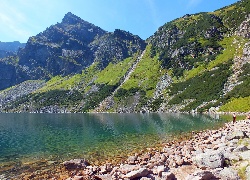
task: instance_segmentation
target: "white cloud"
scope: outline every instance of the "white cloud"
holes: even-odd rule
[[[16,41],[26,42],[30,36],[36,35],[38,33],[44,30],[47,26],[51,25],[50,21],[53,13],[59,2],[58,0],[14,0],[8,1],[10,0],[1,0],[0,13],[0,41],[4,41],[7,37],[12,40],[8,41],[18,40]],[[47,23],[49,25],[43,25]]]
[[[27,19],[23,13],[14,6],[13,7],[13,2],[10,3],[10,1],[3,1],[2,3],[1,1],[0,14],[0,24],[1,28],[0,32],[0,41],[8,37],[12,37],[12,40],[26,41],[30,33],[30,32],[21,26],[26,23],[27,23]]]
[[[159,27],[160,24],[158,16],[156,4],[155,4],[154,0],[146,0],[148,5],[150,9],[150,13],[153,20],[153,22],[156,27]]]
[[[16,22],[17,21],[12,18],[6,15],[7,14],[0,13],[0,16],[1,24],[5,24],[0,26],[2,26],[1,30],[2,29],[5,30],[5,33],[10,33],[14,35],[12,36],[21,36],[25,35],[25,36],[29,34],[24,30],[23,30],[19,27],[17,26]]]
[[[188,0],[187,8],[193,8],[200,4],[202,0]]]

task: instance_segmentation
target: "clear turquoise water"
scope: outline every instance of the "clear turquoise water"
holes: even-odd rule
[[[203,115],[173,114],[160,114],[152,113],[150,114],[0,114],[0,165],[7,162],[22,161],[25,159],[41,159],[62,161],[66,159],[79,158],[86,158],[93,162],[98,161],[100,162],[117,157],[123,156],[136,150],[154,146],[161,141],[172,138],[172,136],[187,132],[214,128],[222,125],[225,121],[221,119]]]

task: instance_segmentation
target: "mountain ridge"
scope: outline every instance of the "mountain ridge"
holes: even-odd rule
[[[99,62],[101,68],[105,68],[109,61],[115,60],[119,61],[127,57],[136,52],[145,48],[145,42],[137,36],[117,29],[114,33],[110,33],[76,16],[71,13],[67,13],[64,17],[61,23],[58,23],[49,27],[45,30],[35,36],[30,37],[25,47],[21,49],[17,52],[17,56],[3,59],[3,62],[14,66],[15,70],[10,72],[10,73],[14,74],[19,71],[24,73],[23,77],[18,77],[14,83],[11,83],[11,85],[17,84],[26,80],[30,80],[43,79],[47,80],[54,76],[59,75],[65,75],[81,73],[83,69],[89,66],[94,62]],[[14,63],[10,60],[14,58],[16,59]],[[1,86],[0,84],[0,89],[4,89]]]
[[[8,64],[14,64],[23,75],[26,79],[43,79],[47,81],[43,87],[37,86],[32,93],[28,93],[8,102],[3,101],[1,111],[6,112],[129,112],[200,112],[229,111],[248,112],[250,106],[249,102],[250,92],[249,78],[250,60],[249,24],[250,6],[249,0],[243,0],[210,13],[198,13],[181,17],[167,23],[162,26],[150,37],[144,42],[141,38],[123,30],[116,30],[112,32],[107,32],[89,23],[70,13],[66,14],[61,23],[53,25],[38,35],[30,38],[25,49],[19,51],[17,63],[15,59],[4,60]],[[32,57],[39,56],[38,61],[34,61],[35,57],[27,61],[28,54]],[[90,34],[88,35],[79,37],[79,34]],[[44,62],[50,66],[42,66]],[[42,45],[41,52],[37,51]],[[8,89],[3,92],[8,94]],[[9,90],[17,88],[14,86]],[[124,77],[128,77],[125,82]],[[33,47],[35,51],[31,51]],[[29,52],[37,52],[32,54]]]

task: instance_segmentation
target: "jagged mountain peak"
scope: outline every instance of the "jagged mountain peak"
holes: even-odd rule
[[[75,24],[80,21],[84,21],[79,17],[70,12],[69,11],[66,15],[65,13],[64,19],[63,17],[62,23],[73,24]]]
[[[62,24],[66,26],[69,25],[80,25],[78,24],[82,25],[89,30],[92,28],[99,29],[97,30],[105,31],[103,30],[99,27],[89,22],[82,19],[76,15],[70,12],[66,13],[68,14],[65,14],[64,18],[63,18],[61,23],[58,24]]]
[[[30,37],[25,48],[18,52],[19,62],[18,60],[19,65],[25,69],[24,71],[28,74],[28,79],[48,79],[56,75],[66,75],[78,73],[80,72],[94,62],[101,62],[105,65],[109,64],[113,59],[122,60],[136,52],[145,49],[145,42],[137,36],[134,36],[130,33],[123,31],[115,32],[116,36],[114,36],[114,33],[109,33],[101,28],[84,20],[70,12],[68,12],[64,17],[61,22],[54,25],[52,25],[42,32],[32,37]],[[21,83],[24,79],[19,80]],[[96,41],[99,43],[92,43]]]

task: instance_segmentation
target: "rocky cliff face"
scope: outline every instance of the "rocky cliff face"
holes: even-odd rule
[[[0,89],[4,89],[9,87],[15,84],[16,82],[16,70],[14,66],[13,65],[5,64],[5,63],[0,61]]]
[[[3,58],[10,56],[13,56],[15,54],[12,52],[1,50],[0,50],[0,59]]]
[[[212,14],[200,13],[201,14],[190,15],[186,15],[181,18],[175,20],[166,24],[159,28],[157,32],[152,36],[147,41],[153,45],[153,49],[152,53],[160,53],[160,59],[165,67],[174,69],[174,75],[178,76],[182,76],[184,70],[189,70],[197,66],[200,62],[205,61],[209,62],[217,55],[219,54],[222,48],[217,42],[221,40],[223,36],[223,32],[225,32],[227,28],[223,24],[221,18]]]
[[[120,33],[115,32],[113,33],[109,33],[94,25],[85,21],[71,13],[67,13],[61,22],[48,28],[43,32],[34,37],[30,37],[25,48],[18,52],[19,60],[19,65],[27,67],[27,72],[31,79],[49,78],[49,77],[57,75],[65,75],[79,73],[86,67],[92,64],[94,61],[99,62],[104,66],[115,59],[117,60],[121,60],[144,48],[146,43],[137,36],[135,36],[126,32]]]
[[[136,52],[144,50],[146,46],[146,44],[139,36],[135,36],[132,34],[128,32],[122,30],[116,29],[115,31],[111,33],[107,33],[101,37],[97,39],[90,44],[91,49],[94,53],[94,58],[95,62],[100,62],[100,63],[102,67],[103,68],[107,66],[109,62],[117,62],[121,61],[126,58],[131,56]]]
[[[6,84],[13,84],[22,82],[23,80],[34,79],[49,79],[54,76],[59,75],[65,76],[65,75],[81,73],[83,69],[89,66],[94,62],[100,63],[99,68],[105,68],[110,62],[122,60],[145,48],[146,44],[141,38],[132,34],[121,30],[117,30],[113,33],[108,32],[80,18],[69,12],[65,16],[61,22],[51,26],[44,31],[35,36],[30,37],[25,47],[20,49],[17,53],[18,60],[15,64],[16,71],[10,75],[14,77],[17,72],[22,72],[22,77]],[[3,59],[10,65],[11,57]],[[1,54],[3,58],[9,55],[4,52]],[[8,87],[8,85],[4,85],[4,87]]]
[[[93,55],[88,45],[96,37],[101,36],[106,33],[104,30],[89,23],[72,14],[73,13],[67,13],[61,22],[48,28],[43,32],[35,36],[30,37],[25,48],[18,52],[19,59],[19,65],[27,67],[27,72],[31,79],[49,78],[49,77],[57,75],[67,75],[73,73],[78,73],[85,67],[90,65],[93,61]]]

